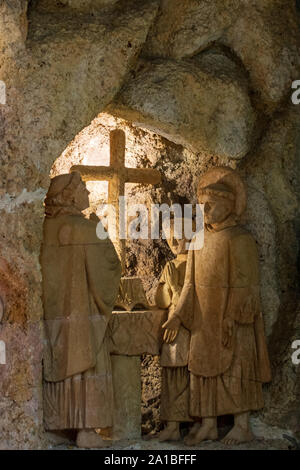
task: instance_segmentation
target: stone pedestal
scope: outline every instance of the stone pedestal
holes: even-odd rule
[[[114,391],[114,415],[113,438],[117,440],[120,439],[137,439],[141,437],[141,361],[139,356],[128,357],[130,356],[112,355],[112,362],[113,381]]]
[[[160,353],[162,341],[162,324],[167,320],[167,312],[163,310],[151,310],[147,311],[138,311],[134,312],[120,311],[113,312],[112,318],[110,322],[111,342],[110,348],[112,356],[112,365],[114,392],[114,416],[113,439],[133,439],[141,437],[141,369],[140,356],[145,353],[156,355]]]

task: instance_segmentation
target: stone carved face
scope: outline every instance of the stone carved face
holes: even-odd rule
[[[208,196],[202,196],[200,203],[204,205],[204,222],[209,225],[218,224],[224,222],[234,211],[235,202],[229,199],[207,195]]]
[[[86,185],[81,179],[80,181],[74,192],[74,203],[77,209],[81,211],[86,210],[89,206],[89,195],[90,193],[86,187]]]

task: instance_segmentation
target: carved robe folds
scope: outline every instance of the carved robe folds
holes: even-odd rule
[[[175,340],[171,343],[163,343],[161,352],[160,363],[162,367],[161,413],[161,419],[165,421],[176,421],[181,422],[186,421],[190,421],[189,410],[189,373],[187,367],[189,354],[190,332],[181,325],[178,334]],[[181,259],[178,258],[167,263],[163,271],[157,291],[156,296],[156,304],[162,308],[168,308],[168,319],[172,316],[175,308],[178,301],[184,284],[186,265],[186,255],[181,255]]]
[[[192,416],[205,417],[239,413],[244,411],[260,409],[263,405],[262,390],[261,384],[270,380],[270,368],[264,333],[264,327],[260,309],[258,260],[254,238],[240,226],[226,226],[220,231],[206,230],[203,249],[189,252],[184,288],[175,312],[181,319],[183,325],[191,331],[191,338],[189,359],[190,383],[190,412]],[[231,341],[227,346],[223,344],[225,336],[225,326],[228,319],[233,321],[233,333]]]
[[[46,218],[44,226],[44,239],[41,259],[43,275],[43,294],[45,317],[45,333],[46,339],[44,361],[44,400],[45,424],[47,429],[90,428],[104,428],[112,426],[112,413],[113,395],[110,357],[108,348],[107,327],[118,291],[121,270],[118,257],[110,240],[99,240],[96,235],[96,223],[79,215],[68,215],[52,218]]]

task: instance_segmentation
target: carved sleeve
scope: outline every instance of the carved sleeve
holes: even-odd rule
[[[189,331],[192,327],[194,315],[193,313],[194,305],[194,289],[195,291],[194,282],[194,262],[195,250],[189,250],[186,269],[185,280],[184,285],[179,298],[178,302],[174,311],[174,315],[179,317],[182,323]]]
[[[165,267],[162,274],[155,294],[155,305],[160,308],[165,309],[169,308],[171,304],[172,298],[172,292],[171,292],[167,282],[166,273],[166,269],[167,265]]]
[[[174,309],[178,302],[182,290],[182,286],[180,286],[180,282],[178,269],[173,261],[171,261],[167,264],[166,269],[166,281],[169,288],[171,292],[171,304],[172,309]]]
[[[85,261],[88,284],[88,287],[92,295],[100,313],[109,317],[111,313],[118,294],[119,285],[121,274],[121,268],[119,260],[112,243],[108,240],[103,242],[102,244],[85,246]]]
[[[84,257],[85,269],[81,274],[82,278],[86,279],[87,288],[98,308],[99,313],[109,317],[111,313],[117,296],[121,272],[120,262],[112,242],[108,239],[104,240],[98,239],[96,235],[96,222],[79,217],[70,220],[61,227],[57,237],[61,246],[68,246],[74,255],[78,253]],[[77,266],[71,266],[72,272],[78,272],[80,268]],[[81,286],[76,287],[77,292]]]
[[[253,323],[255,318],[260,312],[259,275],[258,257],[255,242],[250,234],[243,234],[230,241],[229,254],[230,272],[228,300],[225,317],[229,317],[239,323]]]

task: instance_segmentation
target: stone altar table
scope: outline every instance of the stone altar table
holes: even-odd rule
[[[114,311],[109,325],[110,331],[110,349],[112,357],[112,367],[114,391],[114,416],[113,439],[135,439],[141,437],[141,373],[140,356],[145,353],[153,355],[159,355],[162,343],[162,325],[167,319],[167,310],[152,309],[154,310],[129,312],[127,311]]]

